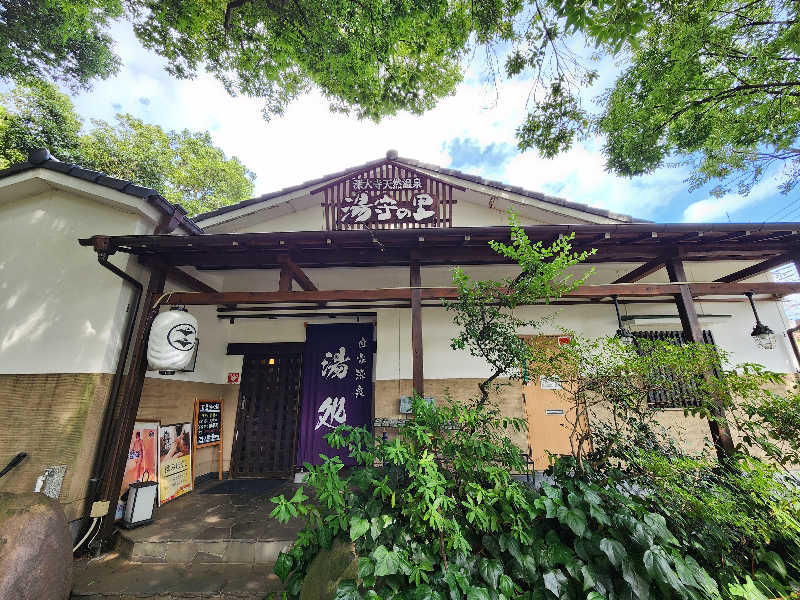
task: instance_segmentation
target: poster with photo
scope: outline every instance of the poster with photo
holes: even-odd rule
[[[118,504],[116,509],[115,520],[121,519],[123,515],[129,487],[131,483],[149,481],[156,481],[158,477],[158,460],[159,456],[158,447],[159,421],[150,422],[136,421],[129,448]]]
[[[162,426],[159,429],[159,506],[191,491],[193,487],[191,445],[192,427],[191,422]]]

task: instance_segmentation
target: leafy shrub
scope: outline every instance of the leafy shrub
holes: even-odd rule
[[[298,597],[309,563],[338,536],[353,541],[358,557],[358,580],[340,583],[338,599],[376,598],[464,599],[468,600],[581,598],[596,600],[607,598],[720,598],[717,583],[684,548],[661,514],[613,486],[564,476],[537,490],[514,479],[510,473],[525,470],[520,454],[503,431],[524,426],[521,420],[503,418],[492,404],[431,406],[416,399],[413,418],[392,441],[374,441],[369,431],[342,426],[327,436],[333,447],[348,446],[358,465],[347,475],[339,458],[325,459],[320,467],[307,466],[314,500],[311,504],[302,487],[293,498],[275,497],[272,516],[284,522],[295,516],[306,516],[308,523],[289,552],[280,555],[274,571],[286,582],[287,596]]]

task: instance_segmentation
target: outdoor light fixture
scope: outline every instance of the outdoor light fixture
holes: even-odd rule
[[[129,529],[150,523],[152,522],[152,517],[153,509],[157,499],[158,485],[157,481],[131,482],[128,492],[128,496],[123,517],[123,526]]]
[[[620,312],[618,300],[618,295],[612,295],[618,323],[618,329],[616,332],[615,337],[625,344],[633,343],[634,337],[632,333],[624,327]]]
[[[775,348],[775,335],[772,329],[760,321],[753,298],[753,292],[744,292],[749,301],[755,317],[756,323],[751,333],[751,336],[758,347],[769,350]]]

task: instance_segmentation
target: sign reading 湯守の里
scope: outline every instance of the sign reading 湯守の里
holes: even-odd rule
[[[311,193],[322,194],[327,229],[391,228],[452,227],[453,191],[461,188],[396,162],[387,161],[361,171],[355,171]]]

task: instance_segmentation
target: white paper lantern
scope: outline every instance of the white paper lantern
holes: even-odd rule
[[[192,362],[197,343],[197,319],[184,309],[173,309],[169,311],[159,313],[154,320],[150,332],[147,355],[149,365],[152,370],[177,371],[185,370]]]

